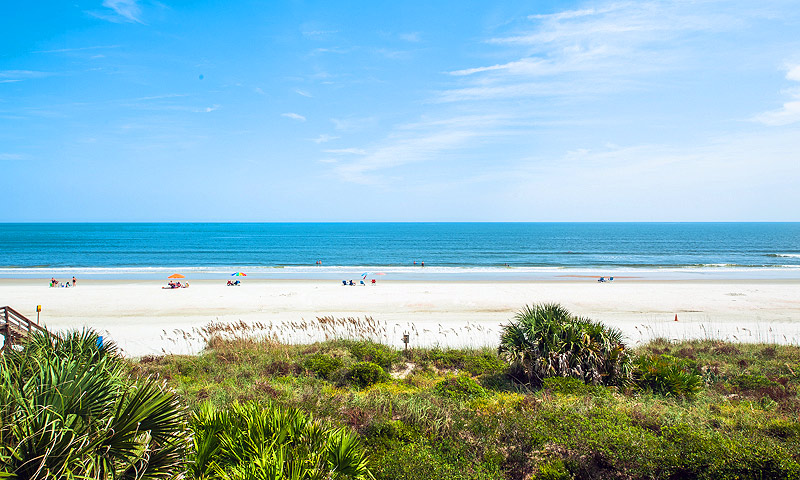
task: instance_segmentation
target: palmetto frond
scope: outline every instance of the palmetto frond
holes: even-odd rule
[[[17,479],[50,478],[133,479],[156,478],[172,478],[184,470],[183,463],[188,435],[184,410],[175,395],[154,379],[133,380],[124,373],[124,365],[113,344],[107,343],[100,348],[96,333],[84,330],[53,339],[46,335],[33,335],[24,348],[0,359],[0,389],[3,401],[0,405],[0,445],[8,455],[0,455],[0,471],[12,472]]]
[[[233,479],[289,479],[293,478],[305,480],[326,479],[362,479],[371,478],[364,449],[357,437],[343,429],[326,429],[301,410],[272,404],[262,405],[252,402],[244,404],[235,403],[225,410],[216,410],[208,404],[201,406],[195,413],[190,424],[194,435],[193,463],[189,468],[196,478]]]

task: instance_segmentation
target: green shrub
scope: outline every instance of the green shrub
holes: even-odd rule
[[[417,363],[428,361],[432,362],[438,369],[457,370],[464,370],[475,376],[485,374],[489,374],[501,372],[508,366],[500,359],[496,353],[488,352],[477,352],[472,350],[450,349],[443,350],[438,348],[434,348],[422,354],[422,358],[417,359]]]
[[[352,365],[347,375],[347,380],[352,383],[362,388],[378,383],[389,380],[389,376],[381,366],[371,362],[359,362]]]
[[[694,362],[683,359],[679,359],[670,355],[642,355],[635,360],[634,381],[638,388],[667,396],[693,398],[702,388],[703,380]]]
[[[437,383],[434,388],[437,394],[450,398],[457,399],[468,399],[488,396],[488,392],[471,377],[465,374],[449,377]]]
[[[786,419],[779,419],[771,422],[766,426],[765,430],[767,434],[773,437],[783,439],[793,439],[800,438],[800,422]]]
[[[453,480],[499,480],[503,478],[501,474],[492,471],[488,471],[484,465],[474,463],[470,459],[460,456],[453,458],[438,451],[430,445],[419,443],[411,443],[386,451],[386,455],[375,461],[374,477],[379,480],[428,480],[432,479]]]
[[[523,308],[508,325],[504,325],[498,352],[502,358],[509,362],[512,368],[520,372],[525,380],[540,385],[545,378],[571,376],[592,384],[618,385],[627,383],[631,373],[631,359],[622,340],[623,336],[619,330],[588,319],[575,316],[559,304],[542,304]]]
[[[582,396],[592,394],[596,389],[592,386],[588,385],[581,380],[570,377],[552,377],[544,379],[542,386],[543,389],[551,392],[566,395],[577,395]]]
[[[662,438],[670,444],[670,452],[664,452],[664,464],[671,464],[672,478],[695,478],[701,480],[734,479],[740,480],[783,479],[796,479],[800,473],[800,465],[784,450],[775,444],[769,444],[735,435],[723,435],[717,432],[698,429],[687,423],[661,427]]]
[[[572,477],[566,468],[562,460],[556,459],[539,466],[538,470],[533,477],[536,480],[570,480]]]
[[[777,383],[762,375],[757,375],[741,374],[734,378],[729,382],[737,387],[741,390],[755,390],[778,385]]]
[[[486,352],[479,355],[473,355],[465,357],[463,365],[463,369],[476,376],[479,375],[501,373],[506,369],[507,365],[495,354]]]
[[[368,443],[372,446],[379,446],[385,449],[394,448],[397,443],[403,444],[412,442],[417,435],[416,430],[412,427],[400,420],[390,420],[372,424],[367,427],[365,434]]]
[[[342,358],[332,357],[328,354],[319,354],[315,354],[305,359],[303,363],[304,368],[314,373],[318,376],[324,379],[330,379],[332,374],[343,366]]]
[[[394,362],[399,358],[398,352],[388,346],[371,342],[363,341],[343,341],[344,344],[355,358],[361,362],[370,362],[379,365],[386,371],[390,371]]]

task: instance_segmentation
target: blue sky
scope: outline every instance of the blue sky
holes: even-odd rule
[[[2,221],[800,221],[800,8],[796,1],[751,1],[475,2],[317,2],[97,0],[93,1],[5,2],[0,17],[0,171],[3,180]]]

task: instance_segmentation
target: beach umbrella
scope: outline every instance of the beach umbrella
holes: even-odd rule
[[[180,274],[173,274],[166,278],[171,279],[185,278],[185,276]]]
[[[236,272],[231,275],[232,276],[248,276],[245,273],[241,272]]]
[[[386,275],[386,273],[382,272],[366,272],[362,274],[362,276],[365,280],[368,275]]]

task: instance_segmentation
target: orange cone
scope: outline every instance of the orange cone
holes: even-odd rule
[[[677,322],[678,322],[678,317],[676,313],[674,321]]]

